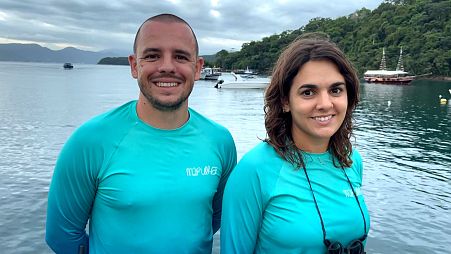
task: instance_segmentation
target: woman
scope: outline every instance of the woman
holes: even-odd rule
[[[322,37],[310,35],[296,40],[281,54],[274,69],[271,82],[265,93],[265,125],[267,133],[267,139],[245,154],[230,176],[224,194],[221,233],[221,253],[364,253],[364,243],[369,230],[369,215],[360,191],[362,180],[362,161],[358,152],[352,148],[350,140],[352,129],[352,113],[358,103],[359,83],[356,73],[351,64],[337,46]]]

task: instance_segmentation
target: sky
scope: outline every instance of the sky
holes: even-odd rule
[[[328,18],[335,18],[348,15],[364,7],[371,10],[375,9],[384,0],[274,0],[270,1],[254,0],[75,0],[0,0],[0,43],[36,43],[44,47],[56,50],[71,46],[84,50],[97,51],[115,49],[127,54],[132,52],[132,46],[136,31],[143,21],[152,16],[162,13],[171,13],[179,16],[187,21],[192,27],[197,36],[201,55],[207,55],[214,54],[223,49],[230,51],[239,51],[243,43],[254,41],[289,30],[295,30],[305,25],[312,19],[317,17]]]

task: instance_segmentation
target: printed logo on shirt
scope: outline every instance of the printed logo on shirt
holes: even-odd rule
[[[198,176],[217,175],[218,173],[218,167],[214,166],[212,166],[206,165],[208,166],[200,167],[196,167],[186,168],[186,175],[195,177]]]
[[[345,189],[344,191],[343,189],[343,193],[344,193],[346,197],[351,198],[355,197],[354,196],[354,194],[352,190],[353,189]],[[358,188],[354,188],[356,195],[358,196],[362,195],[361,190],[359,187]]]

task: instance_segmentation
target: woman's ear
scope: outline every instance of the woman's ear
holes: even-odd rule
[[[283,112],[286,113],[290,112],[289,104],[288,100],[284,100],[282,103],[283,106],[282,107]]]

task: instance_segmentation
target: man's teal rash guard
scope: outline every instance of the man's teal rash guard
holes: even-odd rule
[[[97,116],[81,126],[69,139],[63,148],[56,164],[49,192],[46,231],[46,241],[56,253],[77,253],[80,245],[89,246],[90,253],[211,253],[213,234],[219,229],[223,194],[226,181],[237,160],[235,144],[229,130],[189,109],[189,120],[180,128],[173,130],[164,130],[153,128],[139,119],[136,112],[136,101],[132,101],[107,113]],[[89,237],[84,230],[89,219]]]
[[[224,195],[222,224],[220,233],[221,239],[221,253],[227,254],[236,253],[290,253],[315,254],[326,253],[326,249],[323,243],[323,234],[320,219],[303,169],[294,168],[293,165],[282,159],[268,143],[262,142],[244,156],[233,171],[228,181]],[[344,168],[357,195],[364,214],[367,227],[364,231],[364,221],[356,199],[342,169],[334,166],[332,160],[332,155],[328,152],[320,154],[305,153],[304,159],[313,190],[323,219],[327,238],[331,240],[341,242],[344,246],[368,233],[370,224],[368,211],[360,190],[362,183],[362,160],[360,154],[354,149],[351,158],[354,164],[349,168]]]

